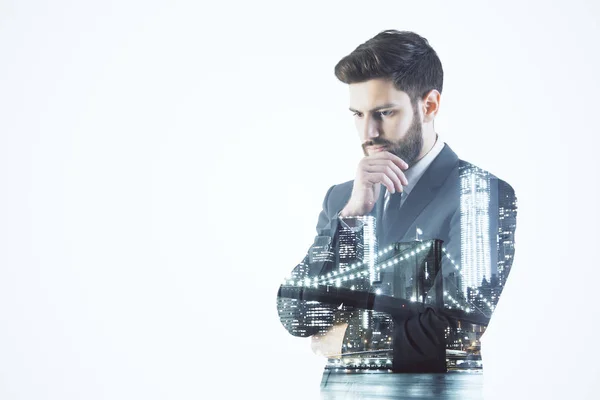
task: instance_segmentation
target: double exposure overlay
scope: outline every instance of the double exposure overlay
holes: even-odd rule
[[[341,218],[336,231],[318,235],[306,256],[281,285],[277,302],[281,322],[290,333],[296,336],[314,336],[313,341],[323,340],[333,327],[342,326],[344,331],[338,347],[328,354],[327,368],[357,370],[385,370],[403,372],[443,372],[456,369],[481,369],[480,339],[493,313],[509,274],[514,253],[514,234],[516,226],[516,200],[512,187],[487,172],[469,163],[458,161],[447,179],[448,190],[437,194],[436,199],[417,215],[406,216],[414,220],[406,230],[392,231],[387,239],[377,240],[378,215]],[[438,201],[451,204],[456,217],[445,234],[438,234],[439,228],[429,231],[430,221],[418,222],[425,217],[436,218],[435,205]],[[399,214],[411,205],[407,199]]]

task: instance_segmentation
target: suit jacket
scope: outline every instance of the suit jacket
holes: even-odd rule
[[[501,193],[515,204],[514,193],[509,185],[483,170],[459,158],[446,144],[443,149],[426,170],[399,210],[388,210],[386,218],[393,222],[385,230],[380,222],[383,212],[383,191],[371,214],[377,218],[377,237],[380,248],[393,243],[414,241],[417,227],[423,232],[419,236],[420,240],[439,239],[443,241],[444,256],[442,262],[442,273],[446,277],[455,272],[457,266],[450,260],[461,260],[461,207],[468,207],[476,195],[491,197],[487,211],[491,230],[498,230],[497,221],[499,202],[497,193]],[[446,372],[444,331],[449,323],[442,310],[427,307],[411,313],[393,316],[395,322],[393,345],[394,351],[393,370],[399,372]],[[350,198],[353,186],[353,180],[331,187],[327,192],[318,219],[315,243],[326,239],[336,249],[339,224],[338,215]],[[280,301],[278,309],[282,322],[294,320],[296,324],[283,323],[291,334],[299,336],[309,336],[319,331],[319,327],[303,319],[307,307],[302,305],[303,299],[301,295],[296,298],[296,302]],[[302,275],[311,278],[327,272],[334,267],[330,262],[308,263],[308,256],[294,271],[296,276]],[[319,304],[319,307],[328,308],[332,319],[336,311],[331,305]],[[473,174],[486,177],[482,184],[470,178]],[[481,223],[476,221],[469,221],[463,216],[463,231],[465,223]],[[280,298],[286,289],[282,284],[279,294]],[[469,192],[471,196],[461,195],[461,190]],[[486,251],[494,251],[493,244]]]

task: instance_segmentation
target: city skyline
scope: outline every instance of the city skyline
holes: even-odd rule
[[[384,248],[378,248],[376,217],[370,216],[341,218],[335,243],[327,236],[318,236],[306,257],[287,278],[282,286],[289,294],[278,299],[280,316],[286,329],[298,336],[308,336],[324,332],[336,324],[347,323],[347,329],[338,355],[328,362],[328,366],[338,368],[343,365],[355,368],[388,368],[393,354],[394,321],[390,314],[394,308],[417,305],[443,308],[451,322],[444,331],[448,368],[481,368],[480,340],[497,304],[510,271],[514,254],[514,232],[516,225],[516,200],[510,187],[487,172],[465,162],[459,167],[460,191],[460,247],[448,249],[439,241],[429,239],[389,245]],[[352,301],[336,302],[336,296],[341,296]],[[427,232],[420,232],[417,226],[418,236],[427,237]]]

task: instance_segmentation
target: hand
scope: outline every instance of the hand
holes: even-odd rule
[[[311,337],[311,347],[313,352],[317,355],[329,358],[340,358],[341,356],[343,340],[349,323],[340,323],[333,326],[327,331],[323,333],[316,334]]]
[[[387,151],[380,151],[362,158],[359,163],[350,200],[348,202],[340,214],[342,217],[351,216],[359,216],[367,214],[372,210],[380,194],[381,185],[384,185],[390,193],[401,192],[408,183],[403,171],[407,170],[409,165],[397,156]]]

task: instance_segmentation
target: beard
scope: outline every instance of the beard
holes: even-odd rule
[[[419,119],[418,109],[413,114],[413,120],[404,137],[397,141],[391,141],[378,137],[366,142],[362,145],[365,156],[368,155],[366,148],[369,146],[384,146],[385,150],[397,156],[407,163],[411,167],[416,160],[422,149],[423,145],[422,126]]]

